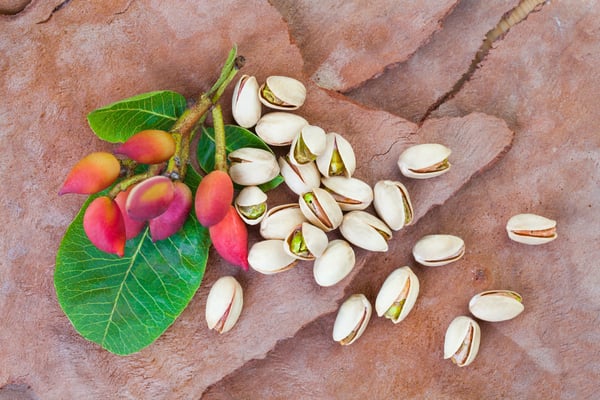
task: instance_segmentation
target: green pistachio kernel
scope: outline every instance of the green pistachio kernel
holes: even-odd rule
[[[293,235],[289,243],[291,252],[298,255],[303,256],[307,256],[309,253],[301,231],[297,230]]]
[[[411,221],[412,223],[413,216],[411,210],[411,208],[405,196],[402,196],[402,199],[405,212],[404,214],[405,216],[405,222],[404,220],[405,225],[408,225]]]
[[[267,207],[266,203],[260,203],[260,204],[248,206],[237,206],[240,212],[246,219],[254,220],[262,216],[265,212]]]
[[[329,167],[329,174],[333,176],[339,175],[343,175],[346,169],[345,170],[345,165],[337,148],[333,150]]]
[[[301,133],[294,149],[294,157],[299,164],[305,164],[315,160],[316,156],[309,150],[304,141]]]
[[[282,105],[283,103],[280,99],[276,97],[267,85],[265,84],[264,88],[263,88],[261,93],[262,95],[269,103],[277,105]]]
[[[403,299],[398,302],[393,303],[391,307],[386,311],[385,316],[386,318],[394,320],[398,318],[403,308],[404,304],[406,300],[404,299]]]

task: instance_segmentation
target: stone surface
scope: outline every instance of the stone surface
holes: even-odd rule
[[[304,70],[316,83],[325,88],[344,91],[354,87],[382,72],[384,67],[407,60],[409,56],[428,40],[433,33],[439,29],[443,19],[457,4],[458,0],[430,1],[404,1],[400,3],[393,0],[375,0],[314,2],[309,0],[275,0],[271,2],[282,14],[290,26],[291,37],[300,48],[304,61]]]
[[[309,100],[300,113],[312,122],[345,135],[356,147],[360,165],[356,176],[371,182],[398,173],[394,163],[399,152],[409,144],[437,139],[453,148],[453,169],[441,179],[409,184],[420,222],[395,235],[391,251],[384,254],[361,253],[354,274],[333,288],[319,288],[313,281],[309,263],[274,277],[242,272],[211,257],[204,283],[186,310],[159,340],[138,354],[118,358],[79,337],[58,306],[52,281],[54,256],[63,232],[84,200],[79,196],[55,196],[68,168],[91,149],[111,148],[94,138],[84,119],[89,111],[127,96],[158,89],[172,89],[190,98],[209,86],[233,41],[248,60],[244,73],[255,73],[260,80],[271,74],[288,74],[308,81],[309,66],[323,63],[306,49],[326,45],[317,40],[299,41],[301,23],[262,1],[213,3],[110,0],[102,3],[68,2],[34,2],[15,17],[1,17],[0,91],[8,101],[0,103],[0,126],[5,166],[2,172],[4,194],[0,199],[0,222],[7,230],[1,242],[0,309],[4,318],[0,336],[0,395],[15,393],[33,398],[152,398],[161,399],[202,398],[485,398],[591,398],[598,390],[598,291],[600,276],[594,267],[599,255],[594,227],[598,225],[600,141],[594,126],[599,107],[594,100],[600,86],[595,29],[600,7],[590,2],[576,6],[552,2],[512,29],[496,47],[463,90],[420,127],[402,118],[401,110],[352,93],[355,102],[308,84]],[[388,272],[403,264],[413,265],[409,249],[422,234],[449,232],[464,237],[468,253],[457,263],[435,269],[414,266],[422,282],[422,295],[409,317],[398,326],[374,317],[362,339],[345,349],[329,340],[335,309],[350,292],[362,291],[372,300]],[[482,346],[476,362],[462,371],[441,358],[444,329],[453,317],[467,312],[467,300],[478,291],[498,287],[516,290],[525,297],[525,312],[512,322],[482,324]],[[218,336],[205,327],[203,306],[211,283],[224,274],[235,274],[244,287],[246,308],[234,330]],[[545,246],[529,247],[509,241],[503,229],[507,219],[519,212],[535,212],[558,220],[559,239]],[[431,61],[437,39],[475,49],[485,26],[474,29],[441,31],[414,55]],[[451,86],[468,57],[465,50],[449,61],[447,80],[435,78],[435,88]],[[381,24],[381,19],[364,18],[366,8],[345,15],[347,23],[370,33]],[[351,71],[358,84],[377,59],[365,60],[359,48]],[[411,94],[419,106],[410,115],[421,115],[434,97],[429,89]],[[391,68],[380,78],[388,90],[408,86]],[[394,35],[415,35],[413,43],[425,44],[429,36],[419,36],[409,27],[397,26]],[[415,66],[405,79],[425,81],[412,87],[431,88]],[[269,202],[290,201],[295,197],[282,189]],[[325,36],[332,28],[323,21],[315,37]],[[495,16],[474,8],[494,24],[506,9]],[[382,72],[392,60],[382,57],[375,69]],[[461,7],[466,22],[478,19]],[[342,12],[329,10],[330,21]],[[283,18],[289,20],[291,37]]]

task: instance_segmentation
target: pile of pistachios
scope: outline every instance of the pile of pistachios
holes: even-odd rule
[[[382,180],[372,186],[352,176],[356,168],[356,158],[351,144],[341,135],[310,124],[306,119],[290,112],[303,106],[306,96],[305,86],[298,80],[283,76],[270,76],[260,87],[255,77],[243,75],[235,86],[232,102],[233,117],[240,126],[251,129],[270,146],[289,146],[289,152],[277,160],[274,154],[261,149],[243,148],[229,153],[229,173],[234,183],[245,186],[233,202],[244,223],[261,226],[259,232],[263,239],[252,246],[248,254],[248,262],[251,268],[263,274],[275,274],[291,269],[301,260],[313,262],[314,279],[319,286],[333,286],[350,274],[355,264],[354,246],[377,252],[386,252],[393,233],[412,223],[414,210],[406,187],[400,181]],[[419,280],[410,267],[404,266],[393,271],[383,283],[375,301],[376,314],[397,323],[405,319],[415,305],[419,292]],[[220,278],[211,288],[206,305],[206,319],[209,327],[222,333],[231,329],[240,315],[243,305],[242,287],[232,276]],[[449,171],[451,166],[448,160],[452,150],[441,144],[427,143],[408,147],[397,160],[400,173],[407,178],[422,179],[437,177]],[[460,366],[470,365],[478,352],[481,330],[475,319],[460,315],[450,323],[445,337],[444,356]],[[367,327],[372,313],[371,302],[362,294],[352,294],[340,306],[333,328],[333,339],[343,345],[349,345],[358,339]],[[522,296],[510,290],[490,290],[474,296],[469,303],[470,313],[482,321],[504,321],[514,318],[523,311]],[[424,266],[437,267],[459,260],[465,253],[465,241],[453,235],[437,234],[426,236],[417,241],[412,250],[415,261]],[[541,244],[556,239],[556,222],[533,214],[520,214],[510,219],[506,228],[511,239],[525,244]],[[257,187],[273,178],[281,173],[288,188],[299,196],[298,202],[267,208],[267,195]],[[337,229],[344,239],[329,240],[327,233]],[[372,203],[375,213],[365,211]],[[263,105],[272,111],[263,115]]]

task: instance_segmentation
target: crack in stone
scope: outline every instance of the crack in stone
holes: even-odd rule
[[[452,88],[439,98],[429,107],[421,118],[418,123],[420,125],[428,118],[430,114],[436,110],[443,104],[454,97],[471,78],[481,63],[492,49],[492,45],[498,40],[502,40],[510,29],[513,26],[521,22],[527,18],[530,13],[539,11],[549,0],[521,0],[518,5],[504,14],[496,26],[486,33],[485,38],[482,43],[466,72],[455,83]]]
[[[53,8],[53,9],[50,13],[46,18],[42,20],[37,22],[37,24],[42,24],[47,22],[51,19],[54,14],[62,9],[68,5],[71,1],[72,0],[64,0],[59,4]]]
[[[385,152],[381,153],[374,154],[368,161],[369,162],[373,161],[375,158],[382,157],[388,154],[392,149],[400,140],[401,139],[397,139],[391,144]]]

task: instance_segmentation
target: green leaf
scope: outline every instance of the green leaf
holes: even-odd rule
[[[93,111],[87,115],[88,122],[95,134],[102,139],[112,143],[123,142],[136,133],[146,129],[157,129],[168,130],[187,107],[186,99],[178,93],[170,91],[155,91],[128,98]]]
[[[147,227],[138,237],[127,241],[124,258],[101,252],[89,241],[83,229],[82,222],[85,210],[95,196],[91,196],[67,230],[58,250],[54,281],[59,304],[77,331],[85,338],[116,354],[125,355],[136,352],[151,344],[172,324],[185,308],[197,290],[204,275],[210,243],[208,230],[201,226],[194,216],[190,216],[182,229],[170,238],[153,243]],[[190,169],[188,173],[191,179],[187,182],[198,181],[198,175]]]
[[[243,147],[251,147],[263,149],[273,153],[272,149],[259,137],[250,131],[237,125],[225,125],[226,147],[226,153],[229,154],[230,152]],[[198,161],[201,168],[207,173],[215,169],[214,157],[215,153],[215,142],[214,129],[211,127],[203,127],[201,136],[198,142],[197,153]],[[270,181],[259,186],[264,192],[275,188],[284,181],[283,176],[279,175]]]

